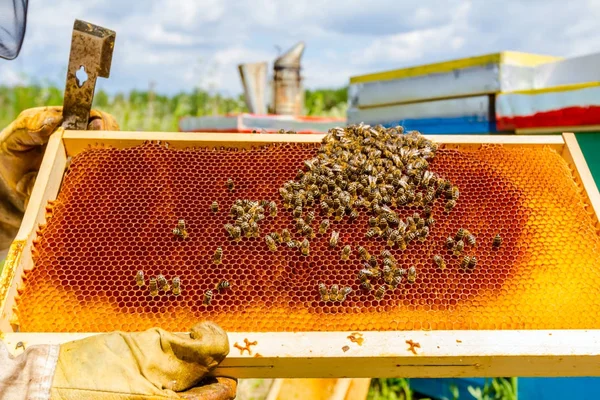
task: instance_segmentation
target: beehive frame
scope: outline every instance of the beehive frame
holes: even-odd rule
[[[415,377],[508,376],[600,376],[600,330],[511,330],[495,331],[473,330],[432,331],[348,332],[285,332],[271,333],[235,332],[229,333],[231,349],[229,356],[219,367],[215,374],[245,378]],[[0,329],[10,351],[16,352],[16,342],[23,342],[26,347],[35,344],[58,344],[96,334],[92,333],[19,333],[13,310],[17,288],[21,284],[23,271],[33,268],[31,249],[38,225],[45,223],[45,209],[47,202],[57,197],[68,160],[91,145],[101,144],[122,148],[138,145],[148,140],[168,141],[172,147],[183,148],[195,145],[249,147],[268,143],[289,142],[317,143],[324,135],[252,135],[197,133],[64,131],[60,128],[50,138],[39,174],[20,230],[10,249],[0,280]],[[600,195],[573,133],[565,133],[561,136],[431,135],[427,137],[448,147],[478,147],[483,144],[502,144],[506,146],[548,146],[560,153],[571,167],[575,180],[582,190],[597,230],[599,229]],[[243,345],[245,339],[257,343],[242,354],[237,345]],[[348,337],[354,335],[364,339],[360,345]]]

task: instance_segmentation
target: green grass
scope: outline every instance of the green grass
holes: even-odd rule
[[[368,395],[368,400],[424,400],[427,399],[412,391],[409,380],[401,378],[393,378],[391,379],[372,379]],[[517,378],[495,378],[491,379],[486,379],[483,388],[468,387],[470,395],[465,398],[468,400],[495,400],[499,399],[508,400],[517,400]],[[452,396],[446,400],[462,400],[456,386],[451,386],[450,389]]]
[[[213,95],[204,90],[196,89],[189,92],[183,92],[170,96],[135,90],[128,93],[121,93],[111,96],[100,90],[94,96],[94,107],[111,114],[116,118],[122,130],[153,131],[177,131],[179,118],[186,116],[203,116],[247,112],[246,106],[241,95],[236,98]],[[42,106],[63,105],[63,90],[49,84],[12,87],[0,86],[0,127],[5,127],[23,110],[34,107]],[[307,90],[305,94],[305,108],[308,115],[340,117],[345,117],[347,106],[347,88],[338,89]]]

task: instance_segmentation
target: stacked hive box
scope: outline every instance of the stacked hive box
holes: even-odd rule
[[[556,126],[582,126],[600,123],[600,115],[596,107],[600,102],[600,91],[597,87],[600,58],[598,54],[565,60],[555,57],[509,52],[495,54],[354,77],[350,81],[350,108],[348,112],[348,123],[362,122],[390,126],[398,124],[427,133],[488,133],[500,131],[511,132],[524,128]]]

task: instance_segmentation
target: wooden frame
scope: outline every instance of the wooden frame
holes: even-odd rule
[[[600,376],[600,330],[536,330],[474,331],[420,331],[360,332],[364,341],[361,345],[350,340],[351,332],[246,333],[233,332],[229,334],[231,349],[230,354],[214,373],[239,378],[321,378],[372,377],[451,377],[500,376]],[[195,145],[248,147],[261,144],[280,142],[319,142],[323,135],[233,134],[195,133],[64,131],[60,129],[52,135],[20,230],[12,246],[0,279],[0,329],[10,351],[16,352],[17,341],[26,345],[61,343],[89,336],[96,333],[18,333],[18,322],[13,316],[14,299],[24,271],[33,268],[31,249],[38,224],[45,222],[45,204],[57,197],[68,158],[82,151],[90,145],[103,144],[122,148],[140,144],[147,140],[168,141],[171,146],[181,148]],[[572,167],[575,178],[586,197],[597,228],[600,211],[600,195],[573,133],[565,133],[561,136],[432,135],[428,137],[449,147],[477,147],[485,143],[501,143],[508,146],[549,146],[561,154]],[[243,343],[245,339],[258,342],[250,351],[243,354],[233,345]],[[409,343],[419,344],[413,348]]]

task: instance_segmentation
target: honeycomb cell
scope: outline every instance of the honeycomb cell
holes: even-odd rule
[[[319,144],[280,144],[251,149],[211,148],[176,149],[152,142],[125,149],[91,148],[74,157],[64,179],[58,198],[47,207],[50,217],[34,244],[35,268],[25,272],[17,309],[21,332],[97,332],[117,330],[141,330],[156,326],[175,331],[188,330],[196,321],[210,319],[230,331],[287,331],[456,329],[600,329],[600,299],[595,295],[600,287],[600,241],[580,190],[563,158],[550,148],[521,148],[486,145],[479,148],[452,149],[440,146],[428,163],[428,170],[448,181],[461,192],[451,212],[444,212],[447,194],[436,195],[430,210],[435,221],[424,241],[414,240],[403,250],[380,237],[367,238],[365,234],[374,211],[358,207],[358,216],[351,223],[347,212],[338,222],[334,215],[326,216],[318,198],[310,205],[303,199],[303,217],[312,209],[315,215],[309,256],[303,256],[298,247],[279,242],[271,252],[263,236],[288,228],[293,240],[300,242],[306,237],[298,231],[291,204],[281,195],[280,188],[313,170],[304,161],[313,159],[323,150]],[[397,269],[415,268],[417,275],[412,285],[405,276],[396,287],[389,286],[380,300],[374,298],[376,289],[386,285],[383,276],[372,280],[373,290],[364,289],[357,273],[366,266],[357,247],[363,246],[382,268],[384,248],[394,256]],[[257,237],[243,237],[236,242],[223,226],[237,223],[230,210],[237,200],[272,201],[277,205],[277,217],[271,216],[266,202]],[[446,248],[446,237],[455,235],[460,227],[469,230],[477,239],[459,255]],[[180,296],[161,289],[152,297],[148,284],[160,273],[170,282],[177,276],[181,281]],[[324,301],[319,294],[318,283],[353,289],[344,301]],[[426,210],[422,204],[390,204],[402,221]],[[342,182],[329,182],[325,175],[316,175],[315,186],[329,190]],[[180,218],[186,220],[187,240],[172,234]],[[478,258],[474,269],[459,266],[464,255]],[[432,261],[434,254],[443,255],[447,267],[440,271]],[[212,263],[216,247],[224,249],[221,264]],[[328,230],[322,235],[317,227],[325,217],[331,221]],[[139,288],[134,277],[139,270],[144,271],[145,285]],[[340,252],[345,245],[351,245],[350,259],[343,261]],[[331,231],[340,232],[337,247],[330,247]],[[231,283],[225,291],[216,288],[222,279]],[[499,248],[492,245],[496,233],[503,238]],[[213,293],[210,304],[203,304],[209,289]],[[215,200],[219,206],[215,213],[209,208]],[[231,191],[226,184],[229,178],[234,182]],[[416,189],[425,196],[425,187]]]

